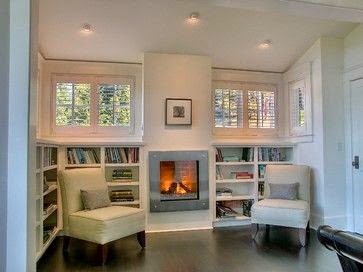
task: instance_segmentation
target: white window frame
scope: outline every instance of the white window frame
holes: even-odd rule
[[[272,137],[278,135],[279,125],[279,116],[278,112],[279,106],[278,98],[279,100],[278,89],[277,84],[267,83],[250,82],[246,82],[227,80],[212,80],[212,103],[213,125],[213,134],[217,136],[237,136],[242,137],[247,136],[261,136]],[[215,127],[214,110],[214,93],[216,88],[226,89],[243,90],[243,128],[227,128]],[[248,90],[265,91],[274,92],[275,114],[275,128],[249,128],[248,119]]]
[[[290,70],[284,74],[284,78],[285,86],[287,94],[288,108],[288,115],[287,113],[288,118],[289,136],[295,137],[306,136],[312,136],[312,120],[311,83],[311,63],[306,63],[294,68]],[[297,109],[292,107],[294,107],[292,92],[299,87],[302,89],[304,98],[304,126],[295,126],[296,121],[293,120],[294,113]]]
[[[51,132],[53,136],[82,136],[86,137],[93,136],[126,136],[133,135],[135,130],[135,103],[136,81],[135,76],[124,76],[77,74],[51,74],[51,84],[52,88],[51,99]],[[67,125],[63,126],[56,125],[56,84],[59,82],[86,83],[91,84],[90,122],[90,126]],[[98,84],[128,84],[131,86],[130,91],[131,92],[130,99],[130,127],[118,126],[98,126],[98,119],[99,106],[98,95]]]

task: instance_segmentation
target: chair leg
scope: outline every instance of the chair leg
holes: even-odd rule
[[[266,226],[266,232],[268,233],[270,230],[270,225],[266,224],[265,228]]]
[[[108,254],[108,244],[102,244],[104,245],[99,244],[98,247],[100,262],[101,260],[101,262],[103,266],[106,262]]]
[[[303,228],[300,228],[299,231],[299,237],[300,243],[302,247],[305,247],[306,243],[307,229]]]
[[[306,229],[307,233],[310,233],[310,221],[308,221],[307,228]]]
[[[142,248],[145,248],[145,231],[142,231],[137,233],[137,238],[138,242]]]
[[[63,253],[66,253],[68,250],[70,241],[70,237],[68,236],[64,236],[63,239]]]
[[[251,226],[251,235],[253,240],[254,240],[256,236],[259,229],[259,225],[254,223],[252,223]]]

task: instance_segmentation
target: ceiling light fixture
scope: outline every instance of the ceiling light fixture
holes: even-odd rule
[[[271,47],[272,43],[273,42],[269,39],[268,39],[266,40],[265,40],[258,45],[259,48],[262,49],[266,49],[270,47]]]
[[[90,24],[86,23],[87,24],[83,24],[81,30],[83,33],[89,33],[93,32],[92,26]]]
[[[191,13],[187,19],[187,22],[190,24],[195,24],[199,23],[200,19],[200,16],[198,12],[195,12]]]

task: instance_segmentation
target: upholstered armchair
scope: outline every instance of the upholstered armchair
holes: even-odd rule
[[[81,199],[81,194],[80,190],[98,190],[102,189],[107,190],[107,184],[101,169],[89,168],[83,169],[75,169],[59,171],[59,182],[61,191],[63,218],[63,228],[64,234],[63,251],[67,252],[69,243],[71,237],[84,240],[98,244],[101,255],[102,263],[106,261],[108,250],[107,244],[118,239],[137,233],[137,238],[140,245],[145,248],[145,214],[143,210],[137,208],[118,206],[110,206],[89,210],[85,210]]]
[[[301,245],[305,247],[306,241],[306,235],[309,230],[310,208],[310,169],[308,166],[296,165],[266,165],[265,186],[265,198],[252,206],[251,211],[252,237],[254,240],[259,228],[259,224],[265,224],[268,231],[270,225],[282,226],[296,228],[299,230],[299,237]],[[270,183],[277,184],[287,184],[298,183],[297,188],[297,199],[293,200],[270,198]]]

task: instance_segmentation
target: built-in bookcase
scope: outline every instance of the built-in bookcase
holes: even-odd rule
[[[109,188],[112,205],[117,205],[138,207],[142,207],[142,202],[140,198],[141,193],[140,188],[141,183],[140,179],[142,155],[142,147],[135,145],[114,145],[110,146],[68,146],[63,148],[65,164],[64,169],[79,168],[101,168],[104,173]]]
[[[55,146],[38,144],[36,150],[36,192],[35,205],[36,217],[35,215],[36,223],[35,237],[36,239],[36,258],[39,259],[55,238],[58,233],[60,228],[59,211],[59,194],[57,177],[58,165],[58,148]]]
[[[269,146],[265,145],[215,145],[215,188],[216,192],[215,196],[214,225],[216,227],[220,226],[241,225],[250,223],[250,208],[253,203],[263,198],[265,170],[266,165],[271,164],[294,164],[294,146],[289,146],[273,145]],[[233,209],[237,213],[235,214],[228,212],[229,208]]]

